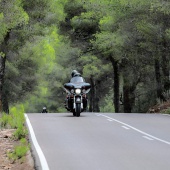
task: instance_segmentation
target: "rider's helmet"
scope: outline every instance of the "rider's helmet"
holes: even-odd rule
[[[77,73],[74,74],[74,77],[81,77],[81,74],[77,72]]]
[[[78,73],[78,71],[77,70],[73,70],[71,74],[72,77],[76,76],[74,75]]]

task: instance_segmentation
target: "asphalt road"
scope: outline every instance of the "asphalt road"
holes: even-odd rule
[[[38,143],[37,143],[40,148],[32,147],[37,150],[41,150],[43,152],[39,152],[40,159],[45,159],[41,162],[47,162],[48,166],[42,165],[44,170],[122,170],[166,170],[170,169],[170,116],[166,115],[154,114],[114,114],[110,113],[106,114],[90,113],[81,113],[81,117],[73,117],[71,113],[42,114],[27,114],[27,123],[29,120],[32,126]],[[35,154],[36,160],[39,160],[38,154]],[[37,168],[41,169],[40,163]],[[36,161],[38,165],[39,161]]]

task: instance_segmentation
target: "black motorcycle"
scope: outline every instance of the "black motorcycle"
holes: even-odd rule
[[[81,77],[75,77],[71,79],[70,83],[66,83],[64,86],[65,92],[66,90],[67,96],[65,106],[67,110],[73,113],[73,116],[75,116],[79,117],[81,112],[84,112],[82,111],[86,110],[88,103],[87,95],[86,94],[90,91],[91,85],[89,83],[85,83],[83,78]]]

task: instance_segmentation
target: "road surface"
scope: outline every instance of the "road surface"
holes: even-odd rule
[[[71,113],[61,113],[51,114],[53,113],[43,114],[26,114],[27,122],[32,138],[33,153],[35,154],[37,165],[37,169],[50,170],[168,170],[170,167],[170,116],[157,114],[125,114],[121,113],[117,114],[111,113],[81,113],[81,117],[73,117]],[[34,132],[35,136],[32,135]],[[31,132],[31,127],[33,128]]]

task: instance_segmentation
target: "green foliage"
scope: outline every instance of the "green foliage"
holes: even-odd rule
[[[21,125],[18,127],[17,128],[13,135],[15,140],[18,140],[24,138],[28,135],[28,131],[25,126]]]
[[[165,110],[164,113],[166,114],[170,114],[170,108],[169,108]]]
[[[23,159],[21,161],[25,160],[24,159],[25,154],[26,155],[29,150],[29,146],[26,139],[25,138],[21,138],[23,139],[20,139],[20,144],[16,146],[15,147],[13,152],[11,152],[7,153],[9,159],[12,159],[10,160],[15,161],[19,159]]]
[[[4,22],[4,17],[3,13],[0,13],[0,21],[1,25],[0,32],[0,44],[2,42],[5,34],[6,34],[7,30],[6,26]]]
[[[106,112],[110,113],[114,113],[115,111],[115,109],[113,103],[113,93],[111,92],[108,94],[107,94],[101,102],[100,105],[100,111],[106,113]]]
[[[8,2],[4,3],[3,4],[4,0],[2,0],[0,3],[3,3],[0,6],[0,11],[2,11],[4,16],[4,23],[5,23],[8,30],[14,28],[19,25],[23,25],[28,23],[29,17],[25,11],[24,10],[22,5],[23,5],[21,0],[15,0],[17,1],[9,0]]]
[[[94,12],[90,12],[88,13],[81,13],[81,16],[76,16],[71,20],[71,24],[74,29],[78,31],[79,30],[81,30],[81,32],[86,32],[87,36],[88,35],[95,33],[97,28],[98,28],[98,22],[97,17],[98,17]]]
[[[11,116],[11,121],[9,123],[12,129],[13,128],[18,128],[24,125],[25,121],[24,115],[24,111],[25,113],[23,105],[19,105],[15,107],[13,107],[10,109],[10,113],[9,116]]]
[[[24,124],[25,122],[24,113],[24,109],[23,105],[18,105],[16,106],[11,108],[10,110],[10,114],[8,116],[5,112],[0,119],[0,127],[3,128],[15,128],[16,130],[13,134],[13,138],[18,141],[19,139],[20,141],[20,142],[16,147],[15,145],[14,151],[7,153],[8,157],[13,161],[15,161],[19,159],[21,159],[22,162],[24,158],[24,157],[29,149],[29,147],[28,143],[26,139],[27,134],[28,136],[28,131],[25,126]]]
[[[3,113],[2,117],[0,118],[1,128],[11,128],[18,129],[16,130],[14,135],[16,139],[22,138],[20,137],[22,136],[26,137],[25,136],[27,133],[27,131],[24,126],[25,120],[24,115],[24,111],[25,113],[23,105],[17,105],[19,106],[12,107],[10,110],[10,114]]]
[[[121,56],[122,48],[124,44],[124,39],[123,35],[121,35],[118,33],[102,32],[103,33],[96,34],[96,40],[93,42],[94,46],[106,56],[112,55],[114,56],[116,60],[120,60],[119,59]]]
[[[5,113],[3,113],[1,118],[0,119],[0,127],[2,128],[6,128],[8,126],[8,122],[9,123],[11,118],[9,117],[10,116]]]

